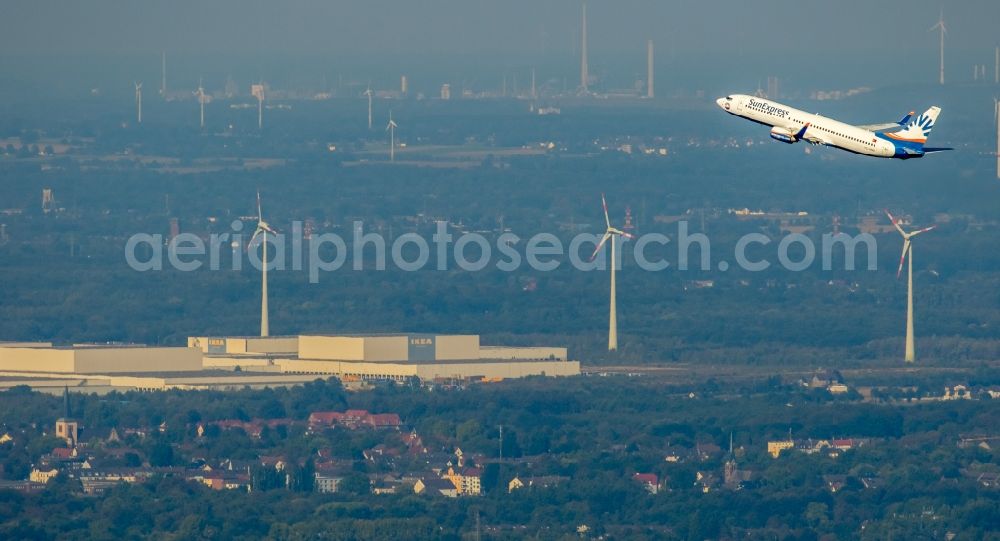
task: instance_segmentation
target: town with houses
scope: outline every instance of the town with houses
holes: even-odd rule
[[[56,445],[42,454],[24,480],[0,480],[0,488],[38,493],[58,477],[78,480],[84,494],[97,496],[122,483],[140,483],[155,477],[176,477],[217,490],[244,491],[283,489],[325,493],[339,493],[345,479],[362,479],[361,492],[378,495],[410,493],[426,497],[473,498],[484,493],[484,472],[489,464],[504,465],[509,478],[490,480],[510,493],[521,490],[552,489],[568,483],[571,476],[543,470],[553,461],[551,455],[505,457],[465,451],[459,446],[430,448],[412,425],[395,413],[350,409],[342,411],[312,411],[307,419],[277,418],[226,419],[194,422],[184,430],[192,435],[191,441],[152,448],[154,452],[144,453],[146,439],[170,429],[165,421],[158,426],[115,428],[101,432],[89,430],[71,416],[70,394],[64,391],[65,414],[50,428]],[[756,450],[734,445],[731,433],[727,450],[711,440],[688,445],[664,443],[660,468],[632,473],[630,479],[652,496],[677,490],[676,483],[668,483],[673,468],[693,469],[694,483],[688,489],[700,492],[754,490],[763,482],[746,457],[757,450],[775,462],[796,454],[819,456],[834,460],[859,448],[883,445],[884,439],[837,434],[826,439],[795,438],[789,429],[788,437],[766,440]],[[319,447],[311,455],[294,459],[279,455],[259,455],[256,459],[197,456],[199,440],[234,432],[258,442],[274,434],[335,441],[346,434],[360,435],[373,443],[356,459],[344,458],[329,447]],[[905,401],[990,400],[1000,398],[1000,390],[989,388],[972,390],[964,385],[947,386],[941,395],[898,398]],[[852,392],[838,372],[821,370],[799,383],[806,388],[824,390],[834,397]],[[863,489],[880,488],[883,481],[876,475],[823,474],[823,485],[833,494],[852,483]],[[962,449],[976,449],[992,452],[1000,443],[1000,434],[968,434],[953,443]],[[962,475],[984,489],[1000,489],[1000,472],[985,470],[962,470]],[[0,447],[20,445],[17,432],[0,430]],[[625,445],[615,445],[606,451],[616,456],[629,452]],[[861,400],[872,401],[872,389],[863,389]],[[191,457],[187,464],[178,465],[177,456]]]

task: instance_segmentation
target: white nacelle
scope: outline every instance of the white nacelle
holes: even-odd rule
[[[776,126],[771,129],[770,133],[770,137],[783,143],[792,144],[799,140],[796,136],[796,134],[784,128],[778,127]]]

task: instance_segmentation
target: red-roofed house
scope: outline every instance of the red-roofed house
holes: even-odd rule
[[[309,417],[308,421],[310,429],[314,429],[331,427],[340,422],[344,414],[339,412],[321,411],[319,412],[312,412]]]
[[[634,480],[641,483],[647,491],[648,491],[652,494],[657,494],[660,488],[658,476],[653,473],[637,473],[632,476]]]
[[[849,450],[855,447],[855,442],[851,439],[834,439],[830,441],[831,447],[844,451]]]
[[[379,429],[384,428],[399,428],[402,423],[398,415],[394,413],[373,414],[365,410],[350,409],[345,412],[314,412],[310,414],[309,425],[311,430],[326,428],[336,426],[341,426],[351,429],[366,427]]]
[[[51,451],[50,455],[53,459],[60,460],[70,460],[77,457],[77,452],[75,448],[55,448]]]
[[[386,414],[370,414],[367,421],[373,428],[397,428],[402,424],[398,414],[392,413]]]

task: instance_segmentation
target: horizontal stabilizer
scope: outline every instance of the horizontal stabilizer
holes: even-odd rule
[[[896,122],[879,124],[859,125],[858,128],[864,129],[875,132],[879,131],[886,132],[894,131],[905,127],[912,119],[915,112],[911,111]]]

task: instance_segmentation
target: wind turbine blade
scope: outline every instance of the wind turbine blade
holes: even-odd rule
[[[904,263],[910,249],[911,244],[909,239],[905,239],[904,242],[902,251],[897,271],[897,280],[901,275]]]
[[[602,192],[601,200],[602,198],[602,203],[604,214],[604,216],[606,220],[606,224],[607,228],[611,228],[610,220],[609,219],[608,210],[606,202],[605,196]]]
[[[885,208],[885,213],[889,218],[891,222],[898,232],[906,238],[906,234],[899,224],[897,219]]]
[[[605,234],[595,248],[594,252],[590,258],[590,262],[594,260],[599,252],[607,241],[612,235],[611,233],[605,233]]]
[[[917,235],[933,230],[937,228],[937,224],[930,226],[913,232],[909,235],[911,238]]]
[[[623,237],[628,239],[633,240],[636,238],[633,234],[626,232],[623,231],[618,233]]]
[[[258,221],[262,221],[262,210],[261,199],[259,191],[257,193],[258,219]]]

